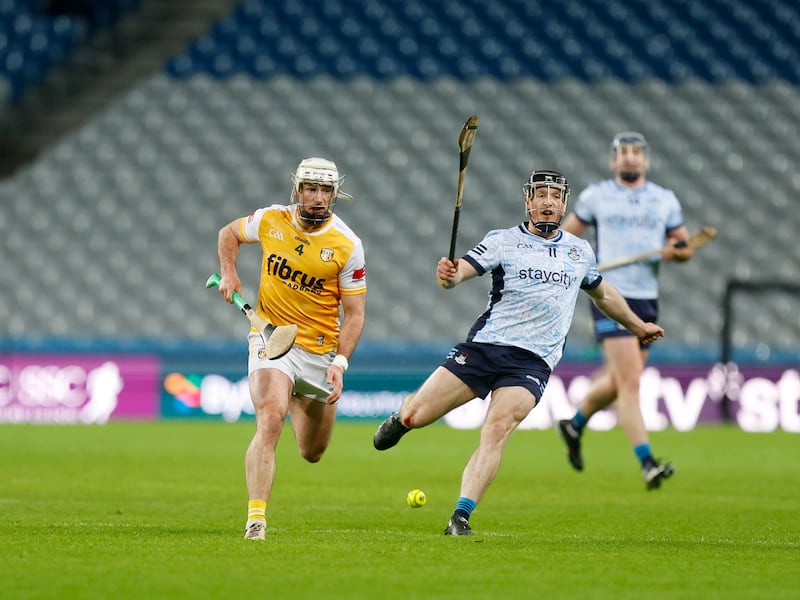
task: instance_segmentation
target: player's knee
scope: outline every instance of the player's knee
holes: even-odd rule
[[[638,378],[629,378],[619,382],[617,389],[617,397],[634,397],[638,396],[640,386],[640,382]]]
[[[308,462],[313,464],[319,462],[322,458],[324,453],[324,449],[309,449],[301,448],[300,453],[301,457]]]
[[[284,418],[279,414],[265,412],[257,415],[257,429],[260,436],[271,437],[282,430],[284,422]]]
[[[481,435],[482,440],[488,443],[493,444],[501,443],[506,440],[515,427],[515,424],[503,421],[485,422]]]

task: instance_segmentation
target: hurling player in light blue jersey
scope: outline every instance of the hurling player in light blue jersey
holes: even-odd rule
[[[473,535],[468,519],[499,470],[502,454],[510,435],[540,400],[551,373],[561,357],[579,291],[584,290],[603,312],[630,330],[641,343],[648,343],[664,335],[660,326],[642,320],[629,308],[622,295],[599,275],[593,250],[588,242],[558,229],[568,203],[569,186],[565,177],[556,171],[535,170],[523,187],[525,214],[530,220],[508,229],[491,231],[460,260],[440,258],[436,273],[444,289],[451,289],[469,279],[488,273],[492,282],[488,306],[471,327],[465,342],[457,344],[442,363],[416,392],[405,398],[400,409],[381,424],[374,437],[375,449],[391,449],[409,429],[428,426],[453,409],[477,397],[484,398],[491,392],[491,399],[477,448],[463,471],[459,498],[445,531],[445,535]]]
[[[662,253],[651,260],[643,261],[604,272],[602,276],[620,291],[634,312],[645,321],[656,322],[658,314],[658,268],[662,261],[688,261],[694,253],[687,243],[688,236],[678,199],[672,191],[647,180],[646,175],[650,162],[649,149],[643,134],[635,132],[621,132],[612,139],[610,165],[615,177],[591,185],[580,194],[572,214],[567,217],[562,229],[578,236],[593,226],[598,260],[601,264],[663,247]],[[655,489],[675,472],[672,463],[659,464],[653,455],[639,404],[639,384],[649,349],[629,332],[592,307],[596,338],[602,345],[605,358],[604,368],[573,418],[559,422],[559,430],[566,443],[569,462],[578,471],[582,471],[581,436],[590,417],[616,400],[619,419],[640,463],[647,489]]]

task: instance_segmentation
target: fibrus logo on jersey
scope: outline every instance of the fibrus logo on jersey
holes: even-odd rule
[[[564,271],[547,271],[540,269],[529,268],[527,269],[521,269],[518,273],[520,280],[530,279],[537,280],[543,283],[553,283],[561,285],[568,289],[577,278],[572,276]]]
[[[323,248],[320,252],[320,257],[323,262],[329,262],[333,259],[334,255],[334,251],[329,248]]]
[[[267,272],[271,275],[279,277],[287,285],[293,288],[311,292],[317,294],[322,290],[325,282],[325,278],[319,278],[309,275],[298,269],[293,269],[285,258],[275,254],[271,254],[266,260],[267,266]]]

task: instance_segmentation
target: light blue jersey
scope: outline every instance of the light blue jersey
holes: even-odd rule
[[[591,245],[584,239],[562,231],[552,239],[546,240],[532,233],[522,224],[512,228],[491,231],[463,257],[481,275],[491,271],[492,284],[487,308],[470,330],[467,341],[518,347],[529,351],[542,358],[552,370],[561,358],[567,334],[571,324],[579,290],[595,288],[602,281]]]
[[[647,181],[643,186],[633,189],[621,185],[611,178],[591,185],[580,194],[574,209],[575,216],[584,224],[594,226],[597,257],[600,264],[663,247],[668,232],[683,225],[682,208],[673,191]],[[602,275],[627,298],[638,299],[658,299],[658,274],[659,258],[648,261],[644,261],[608,271]]]

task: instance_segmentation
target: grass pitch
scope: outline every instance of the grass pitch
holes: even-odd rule
[[[800,436],[785,433],[749,434],[726,427],[652,433],[653,448],[676,462],[677,474],[658,491],[646,492],[632,453],[621,431],[589,432],[584,440],[586,472],[572,472],[556,431],[518,431],[513,435],[497,478],[471,519],[476,537],[455,539],[441,534],[457,498],[461,471],[477,442],[478,431],[457,431],[438,425],[410,433],[395,449],[379,454],[370,445],[376,423],[338,422],[329,451],[318,465],[302,462],[288,426],[279,446],[278,476],[268,511],[268,539],[263,543],[241,540],[246,512],[242,459],[254,425],[200,422],[113,423],[104,427],[50,426],[0,426],[0,587],[3,599],[62,598],[466,598],[797,598],[800,587]],[[415,510],[406,507],[406,493],[416,487],[428,493],[428,505]]]

